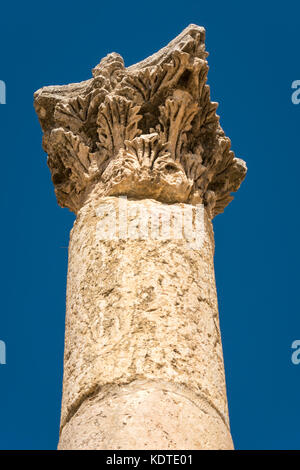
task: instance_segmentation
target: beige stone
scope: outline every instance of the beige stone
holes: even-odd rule
[[[211,102],[206,82],[207,66],[203,28],[191,24],[164,49],[136,65],[126,68],[119,54],[108,54],[93,71],[93,79],[77,84],[44,88],[35,93],[35,105],[44,133],[43,141],[59,204],[74,211],[77,216],[70,238],[68,275],[63,394],[59,449],[229,449],[233,447],[230,433],[213,261],[214,241],[211,218],[224,210],[246,174],[246,166],[230,149],[230,141],[221,129],[216,111],[217,105]]]

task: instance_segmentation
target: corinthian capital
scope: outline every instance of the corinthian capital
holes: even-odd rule
[[[230,147],[230,139],[225,136],[216,113],[217,103],[211,102],[209,88],[206,82],[208,69],[205,47],[205,29],[191,24],[175,39],[154,55],[135,65],[125,68],[122,57],[116,53],[108,54],[93,70],[93,77],[89,80],[71,85],[45,87],[35,93],[35,107],[44,133],[43,146],[48,155],[48,164],[51,171],[58,203],[77,213],[96,184],[98,193],[103,196],[122,195],[138,199],[150,198],[169,203],[181,202],[194,204],[204,203],[211,218],[222,211],[232,199],[231,192],[237,191],[246,173],[246,166],[243,160],[236,158]]]

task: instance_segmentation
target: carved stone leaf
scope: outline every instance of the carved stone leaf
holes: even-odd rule
[[[201,153],[201,149],[198,149],[199,153],[195,153],[187,152],[189,153],[184,153],[181,159],[181,161],[185,170],[187,177],[193,180],[194,181],[194,185],[198,190],[198,182],[201,177],[206,170],[206,168],[202,163]]]
[[[141,132],[138,128],[138,124],[141,118],[142,117],[138,114],[140,107],[138,106],[132,106],[130,102],[126,98],[117,96],[107,96],[105,102],[100,107],[97,120],[99,141],[98,146],[99,150],[102,151],[109,156],[116,155],[121,147],[123,149],[125,140],[131,140],[138,136]]]
[[[96,117],[92,119],[93,114],[96,115],[99,105],[103,100],[105,96],[103,90],[95,89],[86,96],[80,95],[67,102],[62,102],[57,104],[55,110],[54,117],[59,124],[66,129],[69,129],[76,133],[80,133],[88,121],[88,126],[93,126],[93,121],[96,122]]]
[[[60,203],[66,204],[65,198],[73,191],[77,194],[83,191],[89,181],[97,171],[97,165],[93,158],[93,154],[90,153],[90,148],[82,142],[80,138],[69,131],[68,132],[61,128],[59,128],[52,131],[48,139],[45,140],[45,149],[49,154],[48,164],[52,173],[53,182],[57,185],[59,191]],[[68,202],[68,206],[73,210],[75,209]]]
[[[195,57],[193,62],[193,66],[190,71],[186,85],[187,89],[193,97],[194,99],[198,101],[201,106],[201,102],[203,91],[206,85],[207,76],[208,70],[208,66],[207,61],[199,58]]]
[[[158,65],[154,67],[142,69],[137,74],[130,74],[124,78],[120,85],[120,92],[135,102],[139,104],[149,101],[157,94],[162,93],[164,89],[169,88],[175,85],[186,70],[190,68],[189,62],[190,56],[186,53],[175,49],[171,63],[166,63],[162,65]]]
[[[244,161],[240,159],[234,157],[233,152],[230,152],[232,158],[226,169],[222,173],[216,174],[209,186],[209,189],[213,190],[216,194],[216,202],[213,215],[214,216],[223,212],[227,204],[233,200],[233,196],[231,196],[231,192],[236,192],[239,188],[243,179],[244,179],[247,171],[247,168]]]
[[[119,54],[111,53],[101,60],[99,64],[94,68],[92,72],[95,79],[99,80],[102,86],[109,92],[111,92],[122,78],[124,76],[125,70],[123,58]]]
[[[56,106],[55,113],[55,119],[59,122],[66,123],[67,126],[73,125],[74,128],[80,129],[82,123],[86,120],[87,114],[88,103],[87,102],[89,98],[79,95],[79,96],[70,101],[66,103],[60,103]]]
[[[162,141],[168,144],[168,148],[174,160],[180,161],[182,153],[183,146],[186,142],[186,135],[192,126],[192,121],[198,110],[198,106],[197,103],[193,102],[191,95],[183,90],[176,90],[171,98],[167,99],[164,106],[160,106],[160,115],[159,120],[161,124],[161,131]]]
[[[153,134],[144,135],[137,137],[131,141],[125,141],[125,148],[121,148],[116,158],[111,161],[105,170],[102,176],[102,180],[105,184],[104,195],[121,195],[125,194],[130,197],[139,198],[152,198],[169,203],[186,201],[189,196],[193,183],[192,181],[188,179],[182,166],[179,162],[175,162],[166,148],[166,144],[161,143],[158,133],[151,133]]]
[[[125,141],[125,147],[128,155],[131,155],[136,158],[142,168],[147,168],[152,169],[156,160],[165,156],[171,157],[167,149],[167,144],[164,144],[160,141],[158,133],[154,133],[149,135],[145,135],[138,137],[131,141]]]

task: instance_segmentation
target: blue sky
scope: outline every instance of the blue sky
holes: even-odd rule
[[[299,405],[300,367],[291,363],[292,342],[300,338],[299,293],[299,177],[300,167],[299,142],[300,106],[291,102],[291,83],[300,78],[299,41],[300,3],[285,1],[279,5],[272,2],[171,1],[131,2],[59,2],[53,0],[50,4],[27,2],[21,4],[7,3],[1,6],[0,33],[0,77],[7,85],[7,105],[0,105],[1,207],[1,296],[0,339],[6,343],[7,363],[0,366],[0,449],[55,449],[57,444],[61,394],[68,236],[74,220],[73,214],[57,205],[44,152],[41,147],[41,131],[32,104],[34,90],[46,85],[72,83],[90,78],[92,68],[110,51],[120,52],[127,66],[137,62],[165,45],[191,23],[202,25],[207,29],[206,43],[210,68],[208,79],[213,100],[218,101],[222,127],[232,140],[232,149],[248,164],[248,175],[232,203],[214,222],[216,245],[215,263],[232,435],[237,449],[300,449]]]

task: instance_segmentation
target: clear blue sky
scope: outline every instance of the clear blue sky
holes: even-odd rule
[[[1,5],[0,34],[0,78],[7,84],[7,104],[0,107],[1,203],[1,299],[0,340],[6,341],[7,365],[0,365],[0,449],[55,449],[57,445],[61,394],[68,236],[75,216],[57,205],[44,152],[41,147],[41,131],[32,104],[34,91],[44,85],[63,84],[88,79],[94,66],[109,52],[119,52],[130,66],[168,43],[191,22],[206,27],[210,69],[208,78],[213,101],[218,101],[222,125],[237,155],[246,160],[249,169],[246,180],[225,213],[215,219],[216,254],[215,262],[232,434],[237,449],[300,449],[299,406],[300,367],[291,363],[291,343],[300,336],[299,293],[299,185],[300,157],[299,152],[300,106],[291,103],[291,83],[300,78],[299,44],[300,2],[257,2],[189,1],[74,2],[53,0],[47,4],[41,2],[5,3]]]

